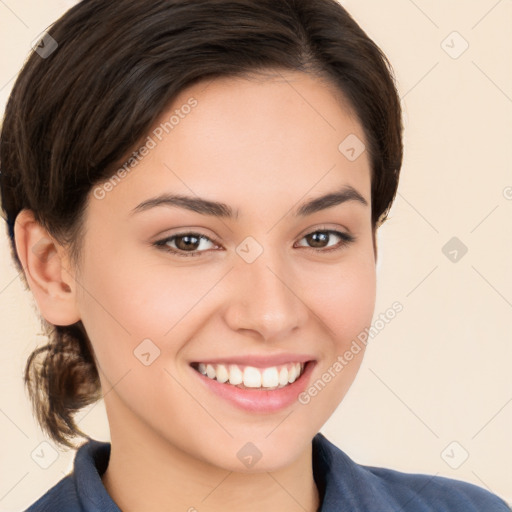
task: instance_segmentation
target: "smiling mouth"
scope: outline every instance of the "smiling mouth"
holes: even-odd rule
[[[206,377],[217,382],[230,385],[242,389],[253,389],[270,390],[283,388],[295,382],[304,372],[305,367],[310,363],[309,362],[292,362],[280,365],[262,368],[258,368],[248,365],[226,364],[200,363],[192,363],[191,367]]]

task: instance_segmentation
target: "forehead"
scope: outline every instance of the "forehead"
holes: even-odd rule
[[[331,153],[338,150],[339,142],[349,135],[355,135],[363,142],[365,138],[364,132],[348,101],[340,90],[327,81],[308,74],[294,71],[275,71],[269,74],[240,77],[221,77],[200,82],[182,91],[154,125],[156,130],[165,126],[172,115],[186,109],[186,105],[192,98],[197,102],[197,106],[169,132],[169,144],[175,141],[175,150],[185,146],[177,142],[187,143],[186,149],[200,145],[204,150],[210,143],[222,151],[222,155],[235,154],[240,148],[246,159],[250,151],[257,153],[260,159],[266,156],[260,149],[281,149],[287,160],[302,159],[302,154],[316,150]],[[311,141],[306,145],[299,145],[305,141]],[[270,155],[275,158],[277,150]]]
[[[128,209],[149,196],[169,192],[210,197],[231,204],[243,214],[245,201],[247,207],[254,201],[263,204],[296,202],[305,195],[315,196],[345,185],[354,186],[369,202],[370,170],[363,129],[341,94],[332,85],[304,73],[282,71],[269,75],[244,78],[224,77],[205,80],[183,90],[162,114],[149,132],[145,144],[148,148],[120,185],[107,197],[109,201],[117,201]]]

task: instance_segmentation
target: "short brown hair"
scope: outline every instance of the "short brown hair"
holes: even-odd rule
[[[44,59],[34,51],[21,70],[8,100],[0,140],[0,181],[2,205],[7,221],[13,259],[21,271],[14,239],[14,222],[21,209],[32,210],[37,221],[59,242],[68,246],[74,263],[79,261],[83,217],[88,195],[94,185],[108,178],[125,155],[136,147],[179,92],[201,79],[225,76],[246,76],[254,72],[276,69],[302,71],[326,78],[345,96],[364,130],[371,163],[371,197],[373,230],[384,222],[396,194],[402,159],[402,124],[400,103],[391,67],[384,54],[336,0],[119,0],[115,2],[83,0],[57,20],[48,32],[59,47]],[[74,412],[100,398],[101,388],[90,342],[81,320],[70,326],[53,326],[42,319],[50,342],[32,352],[25,367],[25,380],[40,426],[58,443],[71,447],[70,439],[82,434],[73,418]]]

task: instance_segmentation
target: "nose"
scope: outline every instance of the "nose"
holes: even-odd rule
[[[301,296],[298,277],[294,273],[292,268],[282,257],[276,256],[266,249],[254,262],[248,263],[241,259],[236,263],[236,267],[231,274],[232,286],[229,302],[225,317],[230,328],[236,331],[251,331],[266,341],[285,339],[306,323],[309,313],[306,304],[306,297]]]

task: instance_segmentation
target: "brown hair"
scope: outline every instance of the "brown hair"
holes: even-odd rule
[[[371,199],[374,230],[385,221],[396,193],[402,160],[402,125],[400,104],[391,67],[384,54],[336,0],[119,0],[115,2],[83,0],[56,21],[47,32],[58,45],[51,54],[43,56],[33,51],[20,72],[8,100],[0,139],[1,197],[10,236],[12,257],[21,272],[21,264],[16,252],[13,229],[16,216],[23,209],[32,210],[36,219],[58,242],[69,247],[72,262],[79,262],[84,209],[92,186],[108,178],[124,156],[141,142],[162,112],[182,89],[202,79],[224,76],[246,76],[254,72],[276,69],[296,70],[327,78],[345,96],[364,129],[372,174]],[[98,400],[102,393],[90,342],[81,321],[69,326],[53,326],[42,319],[49,343],[33,351],[26,364],[25,381],[39,424],[56,442],[73,448],[70,439],[83,434],[72,419],[75,411]]]

